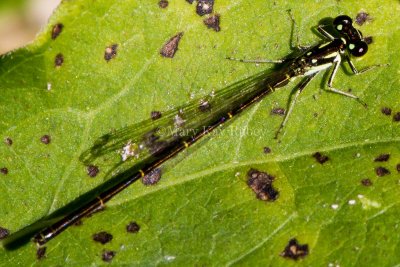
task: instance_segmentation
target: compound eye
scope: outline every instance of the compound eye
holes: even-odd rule
[[[348,46],[348,48],[350,52],[350,54],[356,57],[360,57],[366,54],[368,50],[368,46],[366,42],[360,40],[360,41],[354,43],[350,43]]]
[[[336,17],[333,22],[333,26],[334,25],[336,30],[339,32],[347,31],[347,30],[352,24],[352,20],[349,16],[345,15],[341,15],[341,16]]]

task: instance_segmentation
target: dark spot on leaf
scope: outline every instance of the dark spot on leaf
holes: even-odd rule
[[[54,25],[52,29],[51,36],[51,37],[53,40],[57,38],[60,34],[61,33],[63,28],[63,24],[59,23],[55,25]]]
[[[361,184],[365,186],[371,186],[373,184],[371,180],[369,178],[365,178],[361,180]]]
[[[219,14],[215,14],[203,20],[204,24],[208,27],[206,28],[210,28],[218,32],[220,31],[220,16]]]
[[[393,117],[393,121],[398,122],[400,121],[400,112],[398,112],[394,114]]]
[[[193,0],[186,0],[186,3],[187,1],[190,5],[191,4],[195,1]]]
[[[264,147],[263,150],[265,154],[267,154],[271,153],[271,148],[268,147]]]
[[[8,168],[4,167],[0,169],[0,173],[1,173],[5,175],[9,174],[8,173]]]
[[[200,102],[199,109],[202,113],[203,112],[210,111],[211,109],[211,103],[210,105],[209,101],[203,101],[203,100]]]
[[[113,236],[111,234],[104,231],[97,233],[92,236],[93,240],[100,243],[104,245],[105,244],[109,242],[113,239]]]
[[[88,167],[87,165],[87,174],[91,177],[96,177],[99,172],[99,168],[97,166],[93,165],[89,165]]]
[[[374,161],[377,162],[385,162],[389,160],[390,156],[390,154],[383,154],[379,155],[378,157],[376,157]]]
[[[6,137],[4,141],[6,145],[11,146],[13,144],[13,140],[9,137],[7,137],[7,139]]]
[[[270,113],[272,115],[277,115],[284,116],[286,112],[284,108],[279,108],[279,107],[277,108],[273,108]]]
[[[391,109],[387,107],[383,107],[381,110],[381,112],[385,115],[390,116],[392,112],[392,110]]]
[[[64,62],[64,58],[62,54],[60,53],[56,55],[54,63],[55,65],[55,67],[60,67],[62,66]]]
[[[366,22],[372,21],[372,19],[369,15],[369,14],[363,11],[362,11],[357,14],[355,22],[359,25],[361,26],[362,25]]]
[[[250,170],[247,175],[248,175],[248,181],[247,183],[250,188],[254,191],[258,199],[265,201],[273,201],[277,199],[279,195],[279,192],[274,189],[272,185],[274,178],[273,176],[266,173],[254,169],[250,169]]]
[[[156,120],[160,118],[161,118],[162,114],[161,112],[157,111],[152,111],[151,114],[151,118],[152,120]]]
[[[367,45],[374,43],[373,42],[373,37],[371,36],[367,36],[365,37],[364,38],[364,42],[368,44]]]
[[[312,155],[315,159],[316,159],[318,163],[323,164],[330,159],[329,158],[329,157],[325,155],[323,155],[319,152],[317,152]]]
[[[282,251],[280,255],[283,257],[295,260],[297,260],[300,258],[302,258],[308,255],[309,251],[308,245],[306,244],[301,245],[301,244],[297,243],[299,242],[294,238],[290,240],[288,244],[285,248],[284,251]]]
[[[140,230],[140,226],[135,222],[130,222],[126,227],[126,231],[130,233],[136,233]]]
[[[104,58],[107,62],[108,61],[116,57],[117,53],[118,44],[114,44],[110,46],[105,49]]]
[[[48,248],[44,247],[39,247],[36,252],[36,256],[38,260],[40,260],[44,258],[45,257],[46,249]]]
[[[160,8],[164,8],[168,7],[168,3],[169,4],[167,0],[160,0],[158,4]]]
[[[396,165],[396,168],[399,173],[400,173],[400,163]]]
[[[172,58],[173,58],[175,54],[178,49],[178,46],[179,42],[183,35],[183,32],[181,32],[179,33],[168,40],[163,46],[160,52],[160,53],[163,57]]]
[[[4,239],[8,236],[9,236],[10,233],[8,229],[1,227],[0,228],[0,240]]]
[[[40,140],[42,143],[47,145],[48,144],[51,142],[51,137],[48,135],[43,135],[40,139]]]
[[[104,250],[102,254],[102,260],[106,262],[110,262],[114,257],[116,254],[116,252],[114,251],[108,250]]]
[[[142,183],[147,186],[157,184],[158,182],[161,178],[161,173],[162,173],[160,168],[156,168],[149,173],[143,177],[142,178]]]
[[[196,13],[201,16],[212,13],[213,10],[214,0],[198,0],[197,2],[196,9]]]
[[[387,175],[391,174],[389,173],[391,172],[387,169],[383,167],[377,167],[375,170],[375,171],[377,175],[377,176],[381,177]]]

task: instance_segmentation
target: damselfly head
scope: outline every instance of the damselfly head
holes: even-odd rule
[[[346,15],[342,15],[335,18],[333,22],[334,27],[345,41],[348,50],[350,54],[356,57],[360,57],[366,54],[368,50],[368,44],[364,41],[362,33],[358,29],[354,28],[352,24],[352,19]]]

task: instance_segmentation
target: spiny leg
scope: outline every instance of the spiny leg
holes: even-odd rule
[[[293,99],[290,102],[288,110],[285,115],[284,119],[280,125],[280,126],[276,133],[274,138],[278,140],[278,136],[286,124],[290,115],[292,112],[295,104],[300,94],[304,89],[318,73],[318,72],[315,73],[305,78],[296,88],[296,92]]]
[[[234,61],[237,61],[245,63],[267,63],[280,64],[284,62],[286,61],[284,59],[272,60],[267,59],[253,60],[240,59],[231,57],[226,57],[226,59]]]
[[[346,55],[346,59],[352,71],[355,75],[358,75],[366,72],[376,68],[378,67],[382,67],[389,66],[389,64],[378,64],[369,66],[360,70],[357,70],[357,69],[353,63],[348,55]]]
[[[310,48],[310,46],[306,46],[302,45],[299,44],[299,34],[297,25],[290,9],[287,10],[290,20],[291,18],[292,23],[290,41],[290,46],[291,50],[299,50],[304,51]],[[294,32],[296,32],[296,43],[294,43]]]

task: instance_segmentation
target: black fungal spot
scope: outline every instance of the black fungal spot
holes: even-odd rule
[[[169,2],[166,0],[160,0],[158,4],[160,8],[164,8],[168,7]]]
[[[168,40],[163,46],[160,52],[160,54],[164,57],[169,58],[173,58],[178,49],[178,46],[179,42],[183,35],[183,32],[181,32],[179,33]]]
[[[363,11],[362,11],[357,14],[355,22],[359,25],[361,26],[366,22],[372,21],[372,19],[369,15],[369,14]]]
[[[371,36],[367,36],[365,37],[364,38],[364,42],[368,44],[366,45],[369,45],[373,43],[373,37]]]
[[[371,180],[369,178],[365,178],[361,180],[361,184],[364,186],[368,186],[367,187],[372,185],[373,184]]]
[[[187,1],[190,5],[191,4],[195,1],[193,0],[186,0],[186,3]]]
[[[287,246],[285,247],[284,251],[281,252],[280,256],[291,259],[296,260],[300,259],[298,258],[303,258],[308,255],[309,251],[308,244],[302,244],[304,245],[299,244],[297,240],[294,238],[290,240]]]
[[[0,240],[4,239],[8,236],[9,236],[10,233],[8,229],[1,227],[0,228]]]
[[[400,163],[396,165],[396,169],[400,174]]]
[[[210,28],[218,32],[221,30],[220,27],[220,16],[219,14],[215,14],[209,17],[204,19],[203,21],[207,28]]]
[[[62,31],[63,27],[64,27],[63,24],[59,23],[55,25],[54,25],[52,29],[51,36],[52,39],[54,40],[59,36]]]
[[[48,135],[43,135],[40,139],[40,140],[42,143],[47,145],[48,144],[51,142],[51,137]]]
[[[9,174],[8,173],[8,168],[4,167],[0,169],[0,173],[1,173],[5,175]]]
[[[112,59],[116,57],[117,53],[118,44],[114,44],[106,48],[104,54],[104,58],[107,62]]]
[[[323,155],[319,152],[317,152],[312,155],[315,159],[316,159],[318,163],[323,164],[330,159],[329,158],[329,157],[325,155]]]
[[[387,107],[383,107],[381,110],[382,114],[389,116],[392,114],[392,110],[391,109]]]
[[[11,146],[13,144],[13,140],[9,137],[7,137],[7,139],[6,137],[4,141],[6,145]]]
[[[279,195],[279,192],[274,189],[272,185],[273,181],[275,177],[264,172],[259,171],[254,169],[250,169],[250,170],[247,175],[248,175],[248,179],[247,183],[250,188],[254,191],[258,199],[265,201],[273,201],[277,199]]]
[[[137,233],[140,229],[140,227],[136,222],[132,221],[134,222],[130,222],[126,227],[126,231],[129,233]]]
[[[391,172],[387,169],[383,167],[379,167],[375,168],[376,175],[380,177],[387,175],[391,174],[389,173]]]
[[[268,147],[264,147],[263,150],[265,154],[267,154],[271,153],[271,148]]]
[[[162,114],[161,112],[157,111],[152,111],[151,114],[151,118],[152,120],[156,120],[160,118],[161,118]]]
[[[142,183],[147,186],[157,184],[161,178],[161,175],[162,173],[160,168],[156,168],[149,173],[143,177],[142,178]]]
[[[377,162],[385,162],[389,160],[390,156],[390,154],[383,154],[379,155],[378,157],[376,157],[374,161]]]
[[[272,115],[277,115],[284,116],[286,112],[284,108],[279,108],[279,107],[277,108],[273,108],[270,113]]]
[[[45,257],[46,249],[48,248],[44,247],[39,247],[36,252],[36,256],[38,260],[40,260],[44,258]]]
[[[106,262],[109,262],[115,257],[116,253],[115,251],[108,250],[104,250],[102,254],[102,260]]]
[[[203,100],[200,102],[199,109],[202,113],[203,112],[210,111],[211,109],[211,103],[210,105],[209,101],[203,101]]]
[[[62,66],[64,62],[64,58],[62,54],[60,53],[56,55],[54,63],[55,65],[55,67],[60,67]]]
[[[91,177],[96,177],[99,172],[99,168],[97,166],[93,165],[89,165],[88,167],[87,165],[87,174]]]
[[[92,236],[93,240],[100,243],[104,245],[105,244],[109,242],[113,239],[113,236],[111,234],[104,231],[97,233]]]
[[[200,16],[206,15],[207,14],[211,14],[213,10],[214,0],[198,0],[197,2],[196,9],[196,13]]]
[[[400,112],[398,112],[394,114],[393,117],[393,121],[398,122],[400,121]]]

